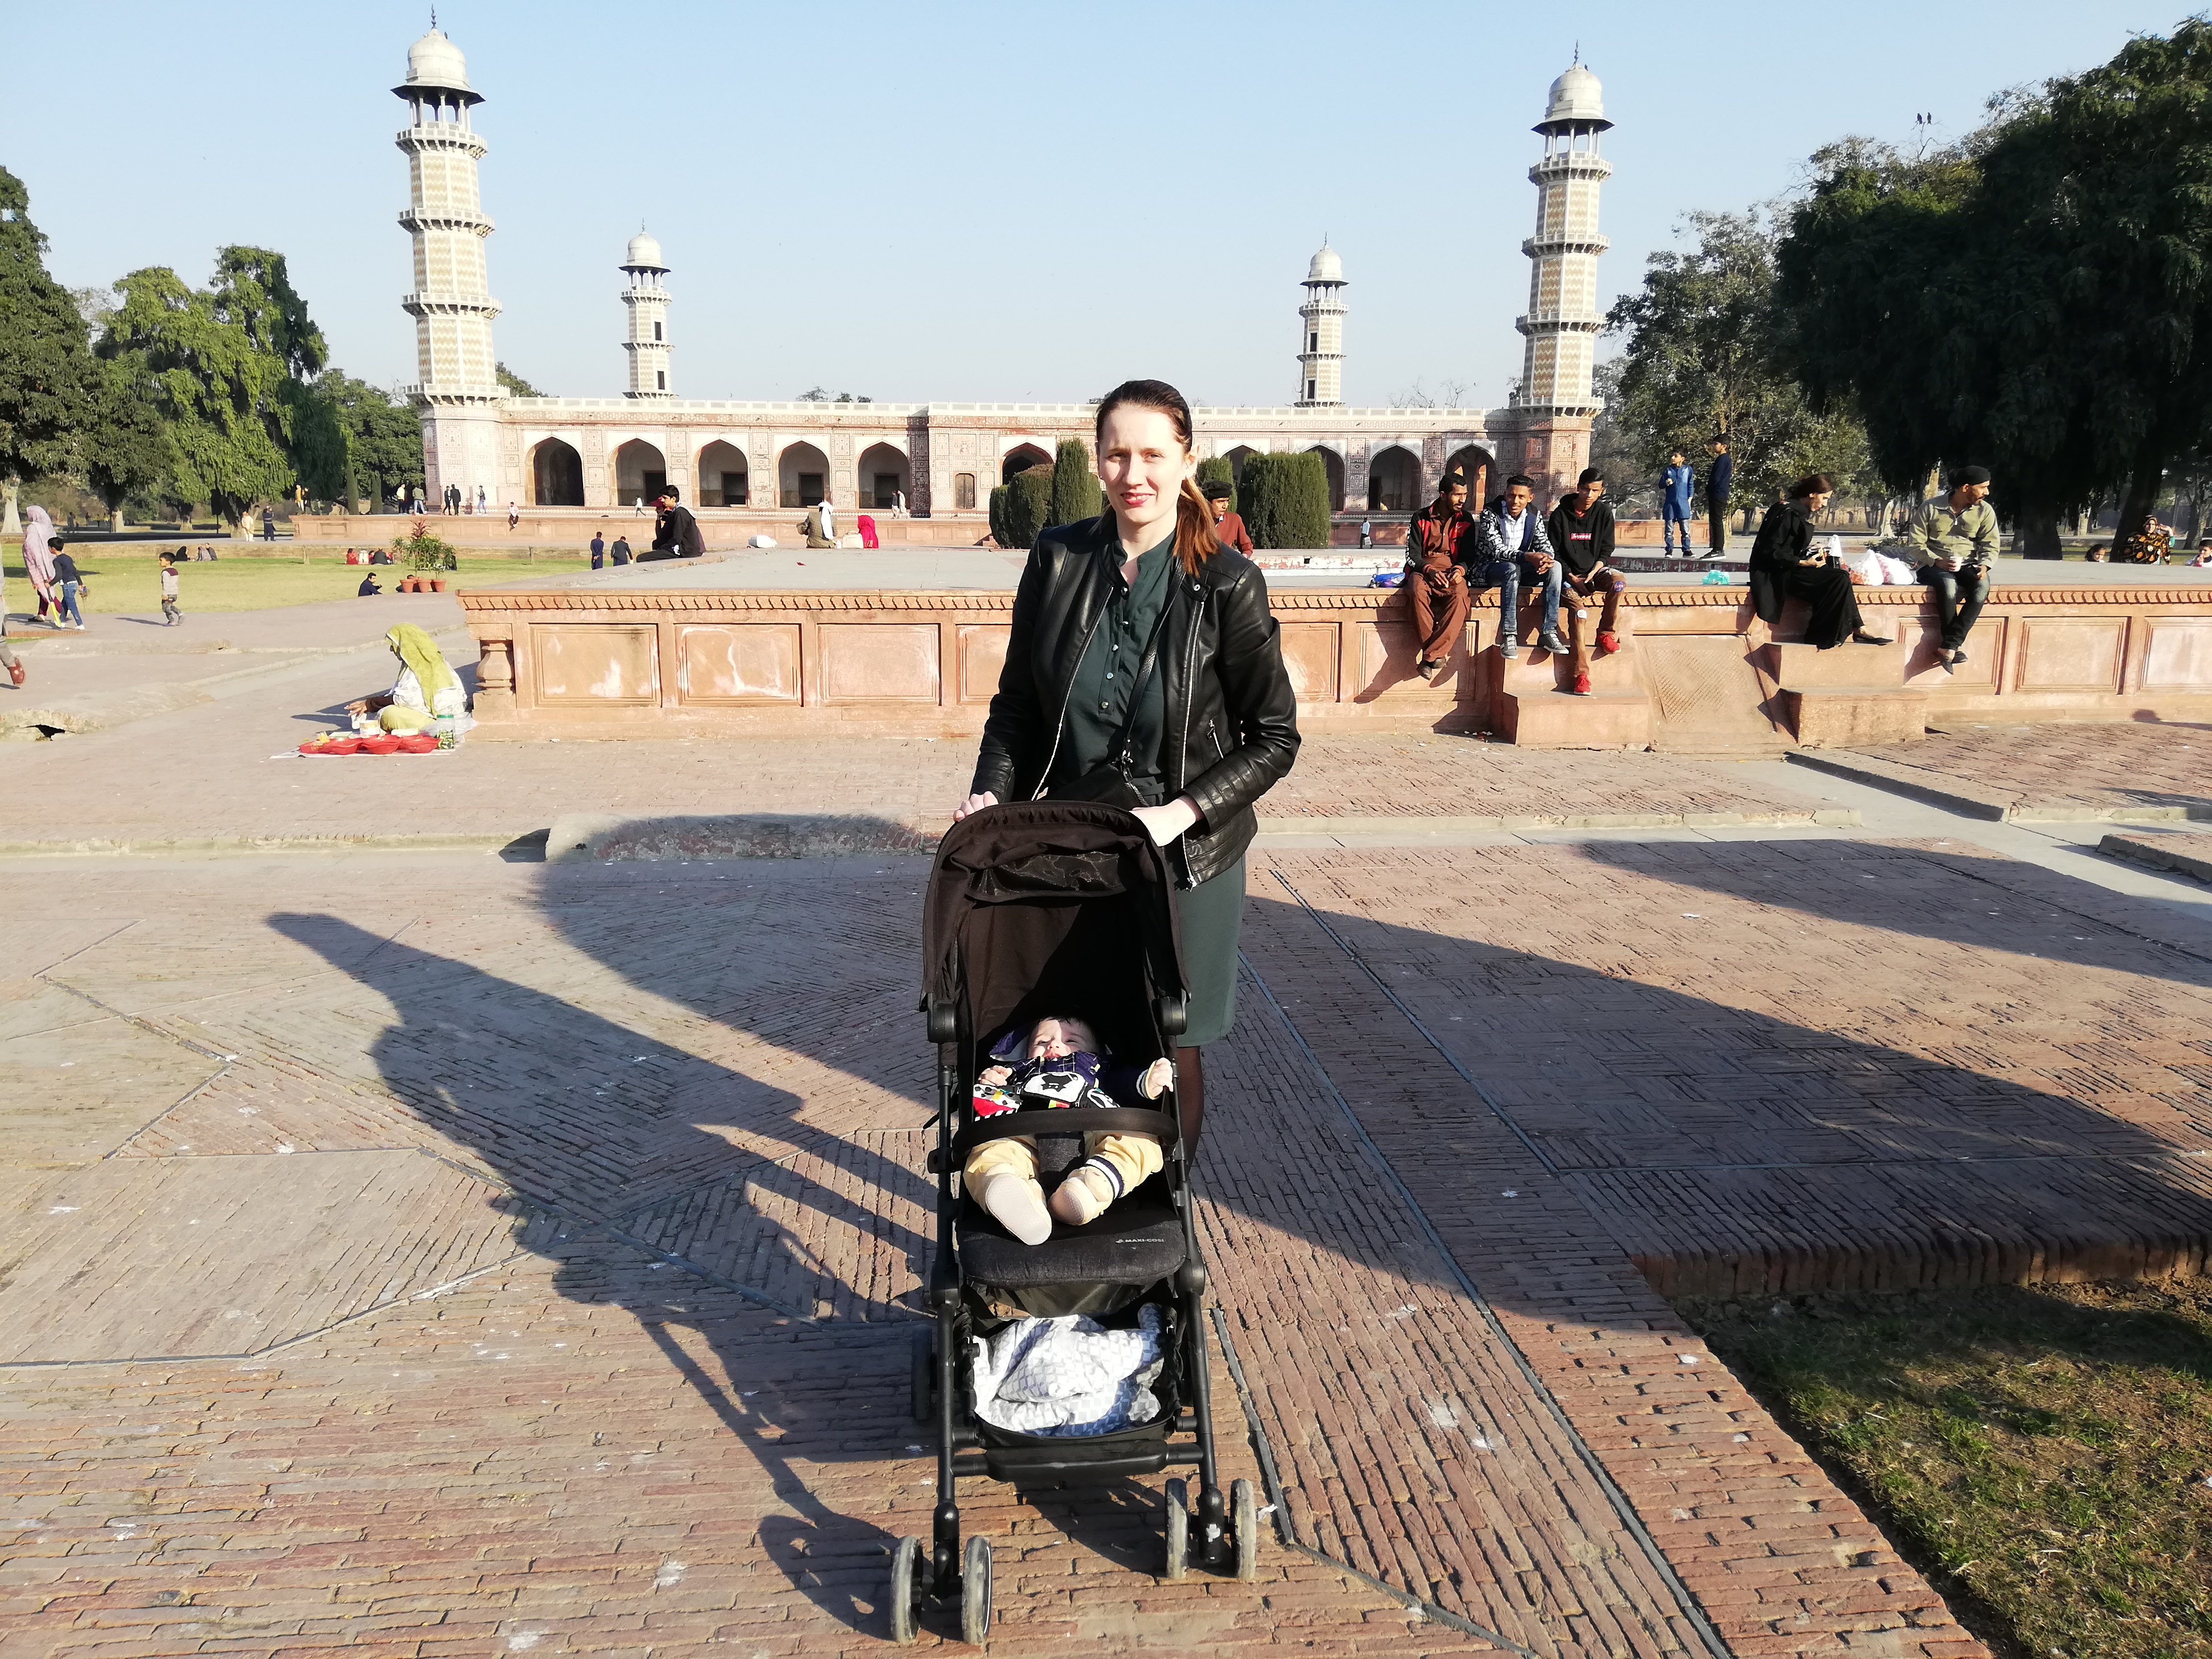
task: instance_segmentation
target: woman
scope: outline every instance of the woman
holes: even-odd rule
[[[447,663],[428,634],[416,624],[401,623],[390,629],[385,638],[403,666],[390,691],[346,704],[349,714],[377,714],[380,728],[387,732],[419,731],[430,726],[436,717],[464,715],[467,702],[455,672]]]
[[[1785,600],[1792,595],[1805,598],[1812,607],[1803,639],[1823,651],[1849,641],[1881,647],[1893,641],[1868,632],[1863,623],[1848,570],[1812,550],[1814,517],[1825,507],[1835,488],[1828,475],[1814,473],[1791,485],[1786,499],[1766,511],[1748,560],[1748,580],[1756,615],[1771,626],[1779,619]]]
[[[47,509],[35,504],[28,508],[24,527],[23,551],[27,574],[38,597],[38,619],[46,621],[50,605],[55,609],[54,626],[60,626],[59,607],[54,590],[54,572],[51,544],[55,533]]]
[[[1263,579],[1255,565],[1219,546],[1209,507],[1195,484],[1190,407],[1171,386],[1139,380],[1121,386],[1097,407],[1096,465],[1111,511],[1098,518],[1045,531],[1037,539],[1018,589],[1005,667],[990,711],[969,794],[954,813],[955,821],[1004,800],[1096,797],[1084,781],[1121,754],[1141,805],[1133,810],[1174,868],[1188,999],[1187,1026],[1176,1055],[1178,1098],[1194,1137],[1204,1116],[1200,1049],[1228,1033],[1233,1020],[1237,943],[1245,894],[1244,851],[1257,829],[1253,804],[1292,767],[1299,744],[1296,708]]]

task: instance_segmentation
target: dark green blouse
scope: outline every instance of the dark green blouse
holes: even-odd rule
[[[1120,569],[1127,556],[1117,538],[1101,552],[1109,563],[1112,592],[1076,672],[1068,700],[1066,732],[1052,781],[1066,781],[1103,765],[1125,718],[1146,643],[1168,597],[1170,575],[1174,564],[1173,533],[1138,559],[1134,584],[1124,582]],[[1164,711],[1164,672],[1157,662],[1146,686],[1131,736],[1135,774],[1139,777],[1158,777]]]

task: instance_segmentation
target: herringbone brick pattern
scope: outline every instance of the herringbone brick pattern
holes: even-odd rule
[[[2212,726],[2146,724],[1996,726],[1948,730],[1910,744],[1875,747],[1858,751],[2009,796],[2022,807],[2113,809],[2181,807],[2212,817]]]

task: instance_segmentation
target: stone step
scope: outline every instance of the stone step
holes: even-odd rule
[[[1920,739],[1925,733],[1929,696],[1924,691],[1892,685],[1842,685],[1796,688],[1785,684],[1779,694],[1783,711],[1801,746],[1852,748]]]
[[[1500,692],[1494,704],[1497,735],[1518,746],[1543,749],[1642,749],[1650,747],[1655,726],[1650,697],[1640,690],[1596,692],[1586,696],[1554,690]]]
[[[1771,669],[1779,686],[1792,690],[1868,687],[1903,688],[1911,665],[1911,640],[1902,638],[1883,647],[1847,643],[1825,651],[1804,643],[1776,643],[1769,646]]]

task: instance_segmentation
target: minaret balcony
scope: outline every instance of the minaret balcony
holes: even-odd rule
[[[1602,254],[1610,248],[1609,238],[1594,233],[1580,236],[1560,235],[1533,237],[1523,241],[1522,251],[1528,258],[1535,258],[1577,253],[1594,255]]]
[[[1558,312],[1540,312],[1516,319],[1515,328],[1524,336],[1542,333],[1582,332],[1595,335],[1602,331],[1605,323],[1601,315],[1566,315]]]
[[[1601,158],[1586,153],[1560,152],[1549,156],[1532,166],[1528,177],[1533,184],[1544,185],[1565,179],[1582,179],[1594,182],[1601,182],[1611,176],[1613,170],[1610,164]]]
[[[501,314],[501,302],[489,295],[452,292],[415,292],[402,295],[400,302],[404,310],[418,318],[428,315],[450,316],[473,316],[489,319]]]
[[[459,407],[504,401],[508,396],[504,387],[496,384],[477,385],[458,382],[436,382],[398,386],[397,395],[413,403],[438,407]]]
[[[394,142],[404,151],[447,150],[459,149],[479,161],[488,152],[489,145],[481,137],[453,122],[426,122],[400,129]]]
[[[489,235],[495,228],[494,221],[479,211],[470,210],[431,210],[410,208],[401,211],[398,216],[398,224],[411,234],[440,229],[467,232],[482,236]]]

